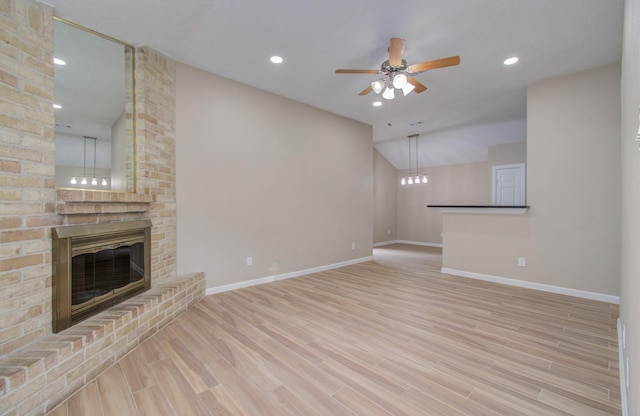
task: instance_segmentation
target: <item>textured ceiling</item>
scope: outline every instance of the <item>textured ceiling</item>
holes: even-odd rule
[[[48,0],[56,15],[134,45],[147,45],[179,61],[373,126],[375,146],[398,168],[408,168],[407,134],[420,134],[420,166],[468,162],[486,158],[486,145],[526,139],[526,86],[537,81],[615,62],[621,57],[623,0],[543,0],[525,1],[503,0],[211,0]],[[340,75],[333,73],[336,68],[378,69],[386,57],[390,37],[406,38],[405,58],[409,64],[457,55],[461,57],[461,65],[420,73],[416,78],[428,87],[427,91],[383,102],[382,107],[374,108],[371,103],[382,98],[372,93],[364,97],[357,94],[379,76],[373,75]],[[521,59],[516,65],[507,68],[501,62],[514,54]],[[269,57],[275,54],[284,56],[284,64],[270,64]]]

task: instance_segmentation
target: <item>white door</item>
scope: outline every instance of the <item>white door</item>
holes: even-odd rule
[[[493,166],[492,169],[493,184],[492,189],[492,201],[493,205],[502,206],[518,206],[525,205],[525,164],[516,164],[512,165],[507,165]]]

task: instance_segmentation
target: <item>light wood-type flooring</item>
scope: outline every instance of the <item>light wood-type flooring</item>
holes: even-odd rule
[[[139,347],[49,414],[62,415],[332,415],[620,415],[620,405],[616,325],[618,307],[614,305],[440,274],[441,250],[401,244],[374,249],[375,260],[347,267],[205,297],[201,302]]]

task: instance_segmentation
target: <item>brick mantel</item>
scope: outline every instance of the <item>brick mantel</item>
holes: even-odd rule
[[[154,196],[150,194],[145,194],[105,191],[101,191],[70,189],[58,189],[56,192],[56,213],[60,215],[97,214],[143,213],[149,211],[151,203],[154,202]]]

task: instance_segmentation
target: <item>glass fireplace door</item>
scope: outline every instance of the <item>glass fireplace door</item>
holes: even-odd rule
[[[144,243],[134,243],[134,244],[99,250],[100,251],[75,255],[72,259],[72,307],[80,307],[93,299],[116,294],[117,290],[135,282],[141,281],[144,277]]]

